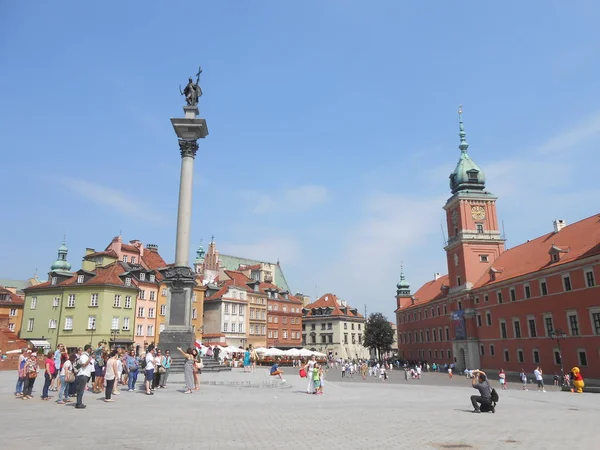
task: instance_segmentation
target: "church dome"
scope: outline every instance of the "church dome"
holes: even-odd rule
[[[405,279],[405,277],[403,271],[403,265],[401,268],[400,281],[396,284],[397,290],[397,294],[400,295],[410,295],[410,285]]]
[[[71,264],[67,261],[67,257],[68,249],[63,241],[62,245],[58,248],[58,257],[56,261],[51,265],[51,271],[71,271]]]
[[[467,152],[469,145],[466,140],[466,135],[462,119],[462,109],[459,109],[459,129],[460,143],[459,148],[461,151],[461,156],[454,171],[450,176],[450,187],[453,194],[459,191],[466,190],[483,190],[485,187],[485,174],[476,163],[472,160]]]

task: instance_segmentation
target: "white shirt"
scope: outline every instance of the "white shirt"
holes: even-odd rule
[[[67,360],[63,365],[63,366],[60,371],[60,376],[65,376],[66,374],[66,370],[71,370],[72,368],[72,364],[70,360]]]
[[[145,370],[152,370],[155,368],[154,363],[154,356],[150,353],[149,352],[146,356],[146,366]]]
[[[537,381],[541,381],[543,378],[541,372],[536,369],[535,371],[534,369],[534,374],[536,378]]]
[[[84,366],[83,366],[78,370],[77,375],[77,376],[84,375],[88,377],[92,377],[91,376],[93,365],[94,364],[90,363]],[[79,359],[79,363],[82,364],[86,364],[86,363],[90,362],[90,357],[87,353],[83,352],[80,356]]]

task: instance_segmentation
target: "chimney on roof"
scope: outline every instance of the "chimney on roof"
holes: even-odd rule
[[[554,231],[556,233],[558,232],[562,229],[567,226],[567,224],[565,220],[561,219],[556,219],[553,221]]]
[[[439,279],[441,276],[441,274],[437,272],[435,273],[434,274],[434,281]]]

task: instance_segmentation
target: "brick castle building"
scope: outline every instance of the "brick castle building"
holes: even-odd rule
[[[442,276],[438,274],[412,294],[403,273],[397,287],[397,305],[396,314],[400,357],[411,360],[456,364],[457,369],[472,368],[495,371],[503,368],[508,372],[532,371],[539,364],[547,374],[560,373],[562,367],[566,373],[574,366],[580,367],[585,378],[600,379],[600,306],[598,282],[600,278],[600,215],[595,215],[568,226],[563,220],[556,220],[551,232],[506,251],[498,223],[495,196],[486,190],[484,173],[470,157],[462,120],[460,115],[460,159],[450,178],[451,195],[444,207],[449,238],[445,247],[448,273]]]

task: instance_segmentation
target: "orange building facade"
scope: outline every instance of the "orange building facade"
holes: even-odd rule
[[[468,154],[465,133],[460,119],[460,160],[450,178],[451,196],[444,207],[449,239],[444,249],[447,255],[448,275],[437,275],[412,294],[403,274],[397,288],[397,306],[396,313],[400,356],[405,359],[442,363],[455,363],[457,369],[473,368],[494,371],[502,369],[518,374],[523,369],[529,373],[538,365],[548,374],[567,372],[579,365],[585,378],[600,379],[600,366],[596,363],[600,354],[600,304],[598,300],[600,272],[600,215],[595,215],[568,226],[561,220],[555,220],[553,231],[508,250],[504,249],[504,239],[499,230],[495,196],[485,190],[485,175]]]

